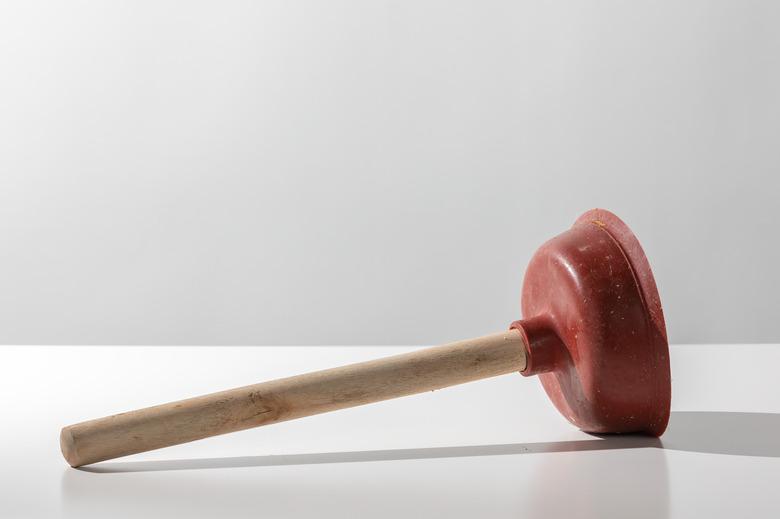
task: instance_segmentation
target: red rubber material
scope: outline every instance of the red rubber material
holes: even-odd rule
[[[523,375],[539,375],[544,389],[560,412],[571,422],[588,433],[624,433],[641,432],[660,437],[666,428],[670,413],[671,390],[668,343],[660,300],[650,266],[638,241],[626,224],[613,214],[603,209],[594,209],[583,214],[570,229],[547,242],[535,253],[526,272],[522,293],[522,315],[527,317],[510,325],[522,333],[526,342],[528,363]]]

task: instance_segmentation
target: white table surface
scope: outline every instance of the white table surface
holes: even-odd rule
[[[442,517],[689,518],[780,517],[780,346],[774,345],[672,346],[673,410],[670,428],[660,441],[639,437],[596,438],[577,431],[555,412],[537,381],[512,374],[443,390],[251,430],[77,469],[69,468],[59,454],[58,437],[61,426],[109,414],[260,381],[412,350],[402,347],[0,347],[0,516],[4,519],[35,517],[275,517]]]

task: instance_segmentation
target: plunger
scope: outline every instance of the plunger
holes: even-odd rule
[[[660,437],[668,423],[671,396],[668,345],[660,300],[650,267],[640,244],[626,224],[607,210],[595,209],[584,213],[570,229],[548,241],[535,253],[526,272],[522,293],[522,320],[513,322],[507,331],[381,359],[266,382],[92,420],[62,428],[60,439],[62,453],[69,464],[75,467],[255,427],[448,387],[480,379],[516,372],[526,376],[539,375],[544,389],[563,416],[586,433],[643,433]]]

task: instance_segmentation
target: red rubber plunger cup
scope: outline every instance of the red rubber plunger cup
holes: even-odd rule
[[[649,264],[638,241],[626,224],[613,214],[603,209],[594,209],[583,214],[570,229],[543,244],[534,255],[526,272],[522,293],[522,312],[526,319],[512,323],[511,328],[521,330],[526,347],[527,366],[522,375],[539,375],[544,388],[558,410],[572,423],[584,431],[594,433],[620,433],[641,432],[660,437],[669,420],[671,392],[668,345],[660,299]]]

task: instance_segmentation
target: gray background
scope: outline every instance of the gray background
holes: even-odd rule
[[[107,344],[423,344],[494,331],[517,317],[522,271],[535,248],[593,205],[613,209],[638,232],[656,273],[673,342],[767,342],[780,340],[777,323],[780,252],[777,242],[780,99],[780,5],[776,2],[581,2],[354,2],[56,2],[12,1],[0,5],[0,343]]]

